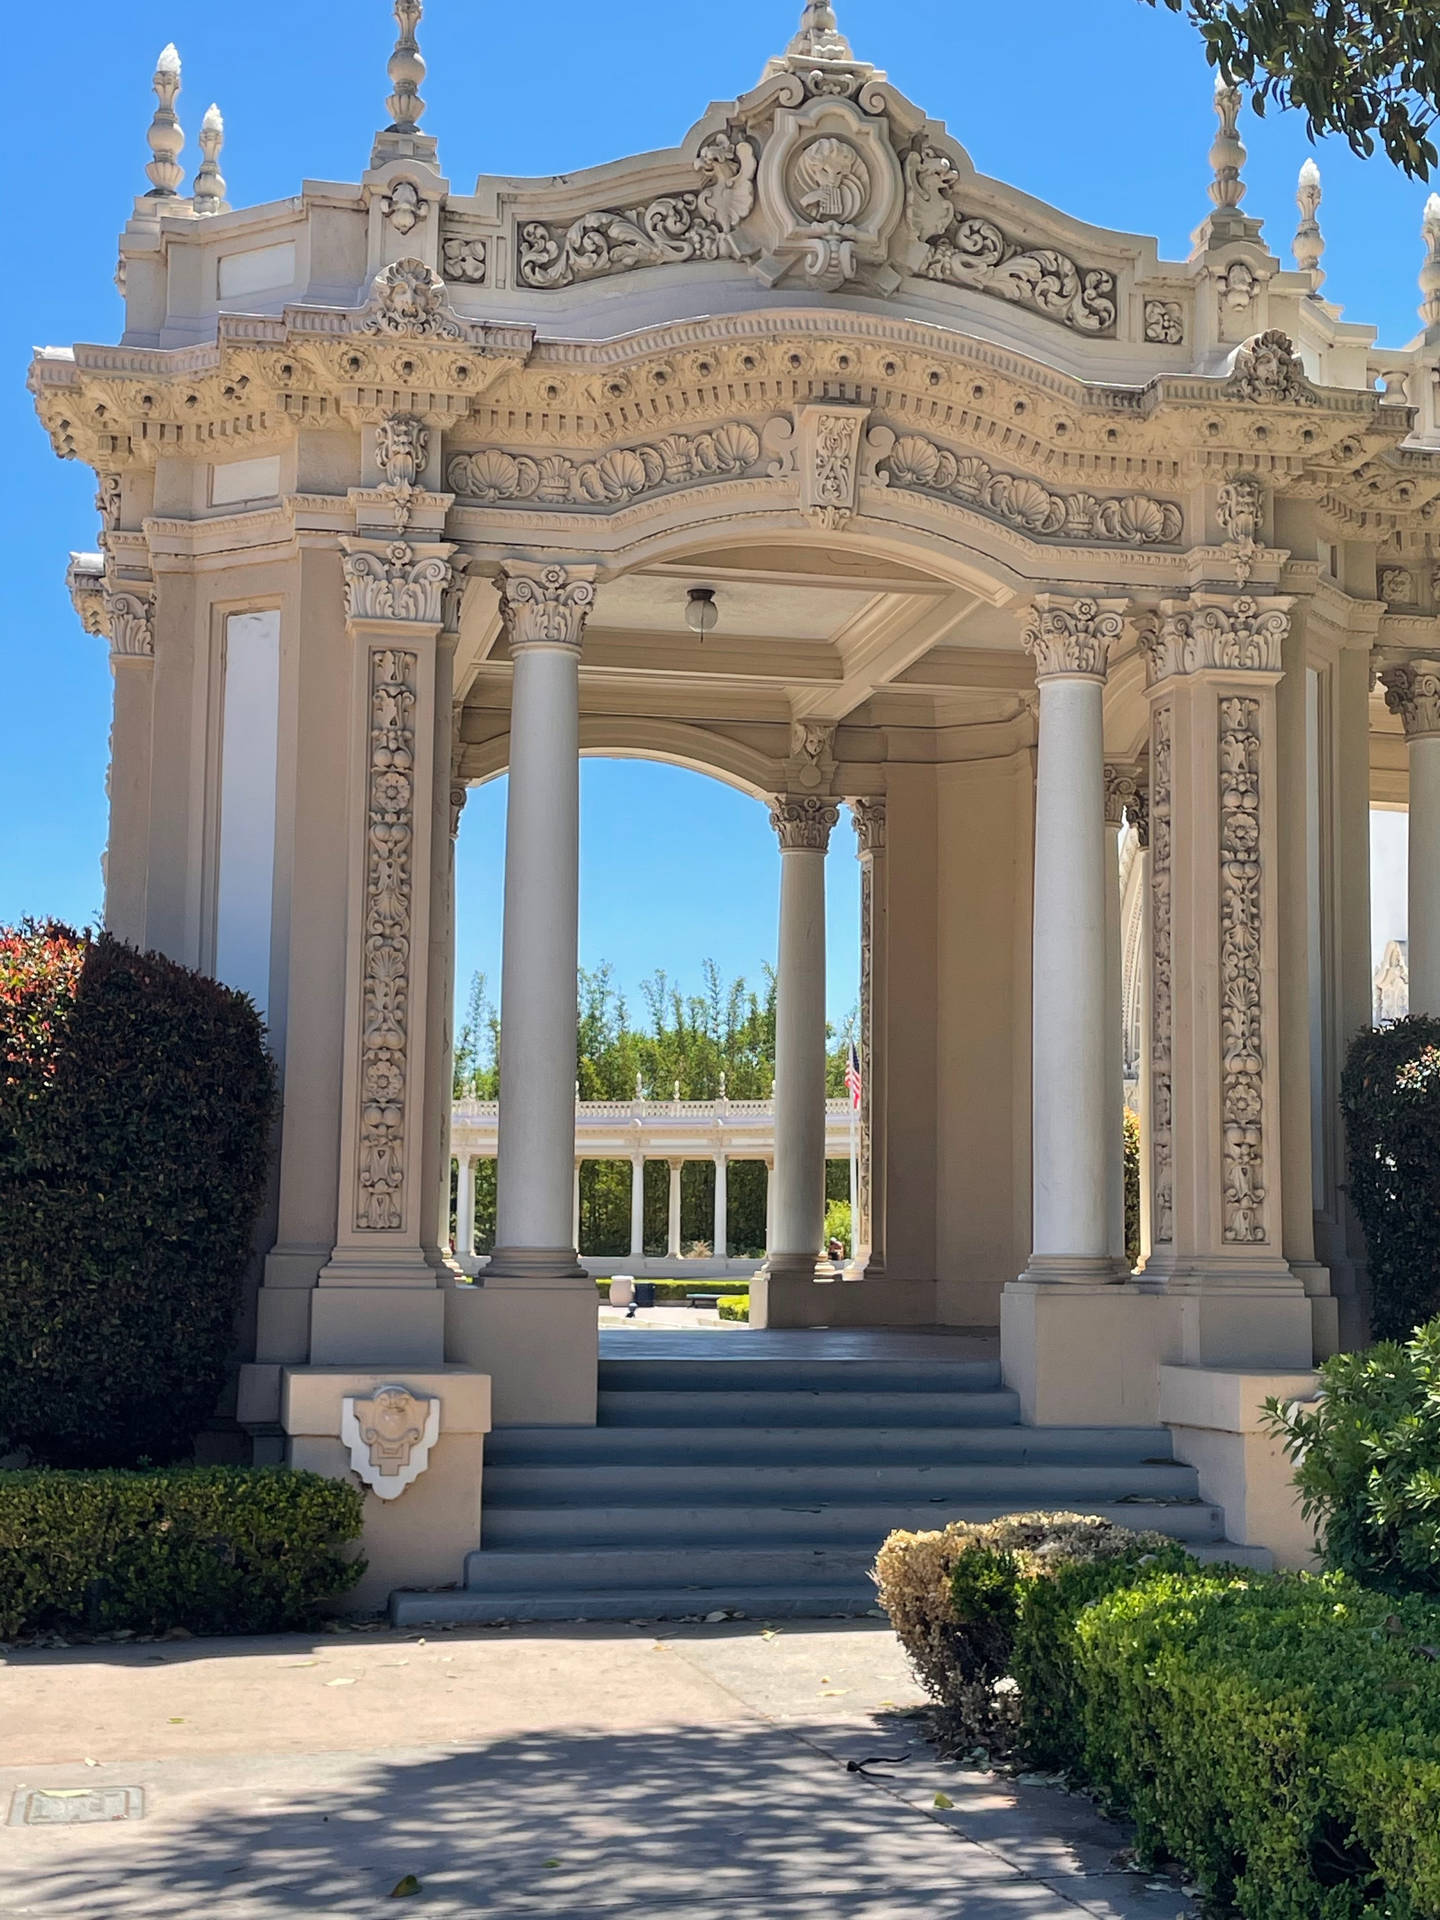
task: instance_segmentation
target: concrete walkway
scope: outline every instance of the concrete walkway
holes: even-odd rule
[[[920,1698],[889,1628],[876,1623],[727,1623],[663,1633],[636,1626],[492,1629],[422,1635],[388,1632],[9,1652],[0,1672],[0,1892],[2,1920],[290,1920],[291,1916],[465,1915],[497,1920],[636,1914],[643,1920],[1076,1920],[1175,1920],[1194,1911],[1173,1885],[1115,1868],[1125,1838],[1081,1799],[1042,1785],[1018,1785],[934,1761],[911,1715]],[[908,1760],[854,1774],[845,1763],[904,1753]],[[90,1825],[76,1816],[127,1810],[130,1816]],[[391,1894],[411,1874],[419,1893]]]

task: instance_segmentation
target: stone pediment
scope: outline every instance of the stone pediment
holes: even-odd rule
[[[1153,241],[1092,229],[978,174],[963,147],[865,63],[835,58],[821,62],[791,51],[745,97],[712,108],[678,149],[614,164],[552,183],[494,182],[512,214],[513,284],[519,292],[554,292],[648,269],[722,263],[786,290],[892,297],[907,281],[967,290],[1024,309],[1088,339],[1132,338],[1177,347],[1186,337],[1184,305],[1158,270]]]

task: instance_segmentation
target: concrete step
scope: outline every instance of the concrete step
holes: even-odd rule
[[[922,1391],[846,1391],[775,1388],[707,1389],[701,1395],[684,1388],[614,1390],[602,1386],[598,1399],[599,1426],[694,1428],[698,1404],[715,1429],[799,1427],[879,1428],[1019,1425],[1018,1397],[1010,1390]]]
[[[941,1495],[932,1501],[914,1502],[898,1498],[869,1502],[835,1500],[790,1504],[601,1505],[512,1507],[488,1505],[482,1520],[480,1563],[501,1549],[559,1554],[576,1549],[655,1550],[662,1555],[683,1551],[688,1563],[695,1550],[732,1554],[740,1550],[854,1548],[872,1557],[891,1530],[932,1530],[952,1520],[986,1521],[1017,1510],[1015,1499],[977,1497],[962,1501]],[[1150,1527],[1181,1540],[1212,1541],[1223,1537],[1223,1516],[1217,1507],[1197,1499],[1107,1500],[1055,1494],[1041,1488],[1026,1496],[1025,1507],[1093,1512],[1135,1528]]]
[[[650,1358],[601,1359],[598,1376],[601,1392],[648,1392],[727,1393],[748,1389],[770,1392],[876,1392],[906,1394],[982,1392],[1001,1387],[999,1361],[986,1360],[874,1359],[809,1358],[794,1354],[782,1357]]]
[[[578,1591],[606,1590],[618,1594],[672,1590],[692,1597],[686,1611],[698,1610],[696,1596],[764,1589],[869,1589],[869,1605],[876,1604],[869,1574],[874,1558],[875,1544],[757,1546],[743,1542],[727,1545],[707,1545],[686,1553],[681,1561],[668,1547],[574,1546],[565,1549],[485,1548],[465,1556],[464,1590],[490,1596],[523,1593],[571,1595]],[[706,1599],[703,1611],[732,1604],[726,1599]]]
[[[694,1589],[578,1590],[560,1595],[549,1589],[492,1595],[457,1588],[431,1592],[400,1590],[390,1597],[390,1618],[397,1628],[452,1624],[478,1625],[512,1622],[636,1621],[645,1623],[704,1618],[708,1612],[723,1610],[757,1623],[779,1620],[865,1617],[877,1611],[874,1587],[866,1581],[834,1588],[760,1586],[707,1594]]]
[[[536,1465],[663,1464],[887,1464],[984,1461],[1017,1466],[1058,1461],[1169,1463],[1173,1457],[1168,1428],[1095,1428],[957,1427],[950,1424],[932,1427],[865,1428],[835,1427],[667,1427],[657,1432],[638,1426],[578,1428],[514,1427],[497,1429],[486,1441],[486,1493],[496,1468]]]
[[[953,1462],[941,1459],[924,1462],[883,1463],[705,1462],[670,1461],[542,1464],[488,1466],[483,1480],[487,1514],[514,1507],[545,1509],[577,1507],[703,1505],[787,1508],[798,1502],[841,1501],[854,1504],[986,1500],[1064,1505],[1076,1499],[1116,1501],[1131,1496],[1189,1499],[1197,1495],[1196,1469],[1179,1463],[1144,1465],[1128,1462],[1045,1462],[1041,1463]]]

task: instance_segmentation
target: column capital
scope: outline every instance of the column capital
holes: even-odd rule
[[[1120,827],[1128,822],[1135,830],[1142,846],[1148,845],[1148,771],[1141,762],[1107,762],[1104,767],[1105,819],[1107,825]]]
[[[1037,681],[1058,677],[1079,677],[1104,681],[1112,651],[1121,638],[1129,602],[1125,599],[1076,598],[1047,592],[1036,595],[1026,612],[1021,642],[1034,661]]]
[[[886,799],[882,796],[851,799],[848,803],[857,840],[857,856],[862,860],[884,851],[886,843]]]
[[[838,808],[833,802],[814,795],[780,795],[773,799],[770,808],[770,821],[779,838],[781,851],[810,850],[823,852],[827,849],[830,833],[838,819]]]
[[[1281,673],[1283,644],[1289,633],[1293,596],[1255,596],[1241,594],[1230,596],[1208,595],[1162,602],[1158,614],[1144,616],[1139,623],[1141,648],[1146,658],[1148,684],[1209,669],[1233,672]]]
[[[109,638],[112,661],[131,659],[153,661],[155,640],[154,627],[155,608],[153,596],[106,583],[102,591],[100,629]]]
[[[1440,737],[1440,657],[1414,657],[1401,661],[1391,661],[1380,668],[1379,677],[1384,687],[1387,708],[1401,718],[1407,741]]]
[[[380,622],[439,629],[444,617],[446,595],[457,573],[468,564],[466,558],[453,559],[454,548],[448,543],[413,544],[406,540],[367,541],[345,536],[342,540],[347,622]]]
[[[526,647],[567,647],[579,653],[584,626],[595,597],[595,566],[508,558],[498,577],[502,615],[512,655]]]

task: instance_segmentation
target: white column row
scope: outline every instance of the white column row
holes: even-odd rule
[[[1385,686],[1387,705],[1401,717],[1407,742],[1409,767],[1408,867],[1408,946],[1409,1006],[1411,1013],[1440,1016],[1440,659],[1413,657],[1382,667],[1380,676]]]

